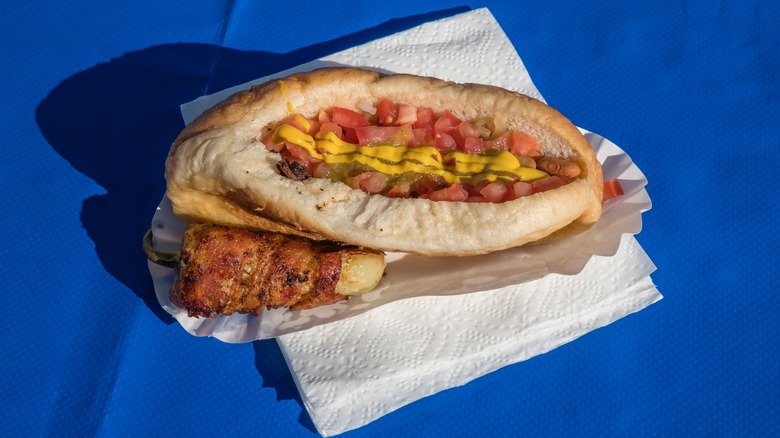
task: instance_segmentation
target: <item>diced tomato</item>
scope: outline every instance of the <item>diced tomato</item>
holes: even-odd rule
[[[435,122],[436,121],[434,112],[432,108],[426,107],[418,107],[416,120],[413,124],[413,128],[426,128],[432,131],[434,130]]]
[[[432,192],[428,195],[428,199],[435,201],[465,201],[468,197],[468,193],[459,183],[455,183],[448,187],[438,190]]]
[[[357,144],[359,140],[358,139],[355,128],[345,128],[344,130],[343,128],[343,133],[342,140],[349,143]]]
[[[491,183],[489,180],[483,179],[474,184],[464,184],[464,188],[467,190],[470,196],[481,196],[480,193],[481,190]]]
[[[568,183],[569,181],[567,178],[555,175],[539,180],[533,182],[532,185],[535,193],[542,192],[558,188]]]
[[[510,133],[506,132],[498,137],[491,140],[484,140],[483,145],[486,151],[487,150],[505,151],[509,150],[509,143]]]
[[[483,140],[481,138],[473,137],[466,138],[462,148],[463,152],[470,154],[477,154],[483,152],[485,149]]]
[[[278,144],[273,141],[273,131],[267,135],[260,140],[265,145],[267,150],[275,152],[279,152],[284,148],[284,143]]]
[[[306,134],[312,135],[312,136],[321,130],[321,122],[317,119],[309,119],[310,127],[310,129],[306,131]]]
[[[455,140],[458,148],[460,151],[469,152],[465,150],[465,144],[468,139],[473,138],[479,139],[480,131],[475,125],[467,121],[463,121],[450,133]],[[472,147],[478,145],[481,150],[481,138],[479,142],[471,142]]]
[[[395,104],[388,98],[383,98],[377,105],[377,113],[378,123],[382,125],[391,125],[395,123],[398,116],[398,110]]]
[[[515,199],[526,196],[532,195],[534,192],[534,188],[532,184],[523,181],[519,181],[514,183],[512,187],[512,191],[513,199]]]
[[[479,192],[487,201],[497,203],[503,201],[509,189],[507,185],[501,182],[496,181],[490,183],[483,188]]]
[[[307,119],[297,114],[287,118],[284,123],[293,127],[307,134],[312,135],[318,132],[320,125],[320,121],[317,119]],[[302,123],[298,121],[301,119]],[[302,124],[305,123],[306,125]]]
[[[358,144],[366,146],[370,146],[383,144],[388,145],[414,145],[414,134],[410,125],[402,126],[368,126],[355,128]]]
[[[448,152],[456,149],[457,145],[456,140],[449,134],[441,132],[435,134],[434,139],[434,147],[440,151],[444,152]]]
[[[324,162],[318,159],[312,158],[311,158],[307,166],[307,169],[312,176],[317,172],[321,165],[325,164]]]
[[[417,107],[412,105],[400,105],[398,109],[398,117],[396,123],[398,125],[410,125],[414,124],[417,120]]]
[[[480,137],[481,131],[477,126],[470,122],[464,121],[458,125],[457,131],[463,138],[476,137]]]
[[[370,194],[374,194],[382,192],[385,188],[387,184],[387,176],[380,172],[365,172],[355,177],[356,178],[360,189]]]
[[[617,179],[611,179],[604,182],[604,186],[603,199],[604,201],[620,196],[624,195],[624,191],[623,191],[622,187]]]
[[[316,178],[328,178],[329,174],[327,162],[316,160],[316,165],[312,170],[312,166],[309,166],[312,176]]]
[[[484,196],[478,195],[470,195],[466,198],[465,202],[472,202],[476,203],[483,202],[487,202],[487,201]]]
[[[446,110],[436,121],[434,125],[434,129],[437,134],[442,133],[452,134],[461,123],[461,120],[459,119],[450,112]]]
[[[395,185],[384,195],[391,198],[408,198],[410,194],[410,188],[409,184],[398,184],[400,185]]]
[[[333,122],[345,128],[353,128],[370,125],[370,122],[360,114],[355,111],[340,107],[333,106],[331,117]]]
[[[311,156],[308,150],[302,147],[295,144],[286,141],[284,145],[286,150],[290,155],[293,158],[297,161],[306,166],[308,166],[311,159]]]
[[[307,130],[304,126],[299,123],[298,122],[294,116],[290,116],[283,122],[303,132],[306,132]]]
[[[333,132],[337,137],[342,138],[343,136],[343,131],[341,127],[337,124],[332,122],[321,122],[320,132]]]
[[[434,134],[432,128],[413,128],[414,140],[414,146],[428,146],[433,144],[434,140]]]
[[[318,119],[321,123],[330,122],[332,121],[331,117],[329,113],[323,109],[318,110]]]
[[[510,133],[509,144],[509,150],[513,153],[518,155],[529,156],[535,151],[537,152],[541,150],[541,146],[535,138],[526,133],[518,131],[513,131]]]

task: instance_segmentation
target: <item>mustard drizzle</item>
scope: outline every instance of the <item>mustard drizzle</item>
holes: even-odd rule
[[[304,148],[316,159],[321,160],[328,164],[349,163],[360,163],[386,175],[400,174],[410,172],[440,176],[449,184],[473,181],[477,177],[493,182],[499,180],[512,181],[517,179],[528,182],[546,178],[549,174],[537,169],[523,166],[518,158],[510,152],[506,151],[484,154],[469,154],[458,151],[453,151],[443,154],[433,146],[424,146],[414,147],[382,145],[372,146],[362,146],[344,141],[332,132],[319,132],[313,137],[288,124],[282,124],[275,130],[273,139],[278,145],[286,141]],[[310,123],[297,113],[294,119],[306,129],[310,128]]]

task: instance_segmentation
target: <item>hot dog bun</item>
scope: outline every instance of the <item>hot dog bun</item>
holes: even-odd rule
[[[334,240],[375,249],[429,255],[468,255],[481,254],[534,242],[553,234],[570,233],[594,223],[601,215],[603,186],[601,168],[590,145],[577,128],[556,110],[528,96],[486,85],[457,84],[433,78],[401,74],[390,75],[354,68],[328,68],[271,81],[234,95],[204,113],[184,129],[173,144],[166,162],[167,193],[176,214],[186,220],[274,231],[316,239]],[[297,181],[281,176],[276,169],[278,154],[267,151],[259,139],[279,121],[295,112],[308,117],[335,105],[354,109],[364,102],[375,102],[385,97],[412,105],[432,107],[437,112],[448,110],[464,120],[492,117],[503,129],[529,132],[542,144],[544,155],[576,161],[583,172],[577,179],[563,187],[503,203],[436,202],[425,199],[401,199],[369,194],[326,179],[313,178]]]

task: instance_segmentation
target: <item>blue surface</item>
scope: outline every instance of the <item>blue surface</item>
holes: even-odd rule
[[[187,335],[157,304],[139,242],[164,191],[163,163],[169,144],[181,128],[179,103],[441,17],[487,6],[510,37],[544,97],[576,123],[610,139],[627,151],[647,176],[653,204],[638,239],[659,268],[653,277],[665,300],[551,352],[407,406],[345,436],[407,435],[562,436],[780,436],[780,297],[774,256],[778,247],[778,120],[780,116],[780,5],[769,1],[514,2],[395,1],[392,5],[279,1],[73,2],[5,2],[0,5],[0,56],[4,84],[0,88],[2,225],[5,251],[0,252],[4,314],[0,321],[1,430],[5,436],[181,436],[190,435],[315,436],[275,341],[231,345]]]

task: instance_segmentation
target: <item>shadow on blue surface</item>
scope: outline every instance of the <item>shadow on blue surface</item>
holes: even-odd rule
[[[300,395],[297,390],[296,386],[282,353],[276,341],[272,339],[268,339],[253,342],[253,347],[255,355],[255,365],[257,370],[261,376],[263,381],[262,388],[274,388],[276,391],[276,401],[294,400],[301,408],[301,412],[298,419],[299,423],[312,432],[317,433],[316,429],[304,406]]]
[[[161,308],[156,298],[140,242],[165,191],[164,162],[171,143],[183,127],[179,105],[205,95],[270,74],[437,19],[468,11],[466,6],[396,19],[356,33],[282,54],[258,51],[244,51],[200,43],[181,43],[155,46],[132,52],[77,73],[58,84],[36,108],[36,121],[42,134],[54,150],[79,171],[99,184],[107,192],[84,199],[80,216],[83,227],[95,245],[95,250],[106,271],[130,289],[163,323],[170,324],[175,320]],[[273,340],[254,342],[256,365],[266,386],[277,388],[277,400],[295,400],[303,406],[278,346]],[[298,421],[308,429],[315,430],[304,408]]]
[[[178,106],[201,96],[264,76],[436,19],[467,11],[465,7],[392,20],[373,28],[283,54],[255,51],[243,51],[205,44],[185,43],[156,46],[130,53],[75,74],[57,85],[37,107],[36,120],[40,130],[51,146],[76,169],[92,179],[106,190],[105,194],[95,195],[84,200],[81,215],[82,224],[95,244],[97,254],[107,271],[130,289],[163,321],[170,324],[174,320],[162,310],[155,297],[145,260],[140,249],[140,238],[149,226],[154,211],[165,191],[164,163],[170,145],[183,126]]]

